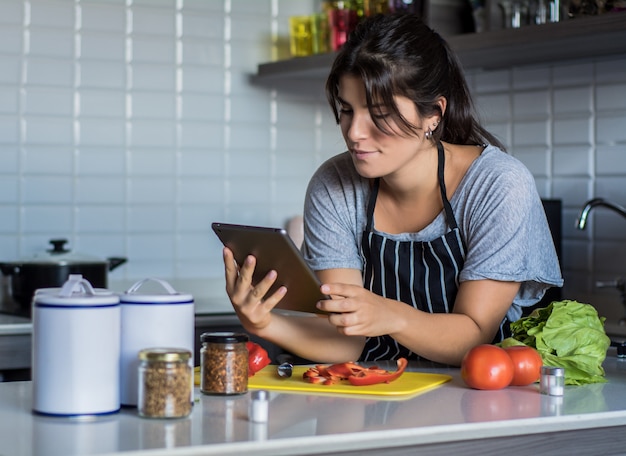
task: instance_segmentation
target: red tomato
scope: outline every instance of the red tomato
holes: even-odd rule
[[[483,390],[495,390],[505,388],[510,384],[514,374],[514,367],[513,362],[505,350],[494,345],[484,344],[475,347],[468,351],[462,360],[461,369],[461,375],[466,384],[473,388]]]
[[[527,346],[512,346],[504,349],[513,361],[514,369],[514,374],[510,385],[519,386],[523,386],[531,384],[539,380],[543,362],[541,356],[534,348]]]

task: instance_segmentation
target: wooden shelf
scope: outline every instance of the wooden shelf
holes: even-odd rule
[[[457,35],[446,38],[450,45],[457,53],[465,69],[494,69],[548,62],[553,62],[612,55],[626,54],[626,12],[577,18],[556,23],[528,26],[517,29],[505,29],[480,33]],[[325,80],[336,53],[329,53],[260,64],[256,74],[252,76],[252,82],[262,85],[285,86],[301,85],[312,79]]]

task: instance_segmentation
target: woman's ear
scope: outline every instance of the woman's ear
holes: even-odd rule
[[[441,96],[436,100],[436,104],[439,106],[441,114],[441,117],[442,119],[445,114],[445,113],[447,106],[447,100],[445,97]],[[440,118],[439,121],[441,120]]]

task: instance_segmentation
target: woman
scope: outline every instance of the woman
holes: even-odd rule
[[[230,251],[225,248],[226,288],[232,304],[246,330],[304,358],[321,363],[422,357],[440,363],[459,365],[465,352],[479,344],[500,340],[507,335],[510,321],[520,318],[522,307],[537,303],[549,286],[562,286],[560,269],[545,216],[532,175],[519,161],[503,152],[503,146],[478,124],[458,61],[441,37],[412,15],[392,15],[372,17],[361,24],[338,53],[326,84],[327,97],[349,150],[330,159],[317,170],[309,185],[305,201],[303,254],[322,282],[322,292],[334,298],[317,303],[318,308],[331,314],[316,319],[270,312],[287,290],[283,288],[261,300],[277,276],[273,271],[257,284],[250,283],[256,259],[249,256],[239,270]]]

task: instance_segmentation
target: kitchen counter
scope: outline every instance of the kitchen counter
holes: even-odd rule
[[[250,394],[233,397],[206,396],[195,390],[196,399],[191,416],[177,421],[139,418],[135,409],[127,408],[108,416],[80,418],[55,418],[36,415],[31,412],[31,382],[16,382],[0,384],[0,455],[72,455],[129,453],[135,455],[208,455],[367,454],[415,454],[423,450],[431,454],[505,454],[509,455],[548,454],[623,454],[626,444],[626,360],[617,358],[614,349],[610,349],[605,365],[608,383],[566,387],[564,397],[553,397],[539,394],[537,385],[514,387],[496,391],[478,391],[465,387],[456,368],[411,364],[412,371],[444,373],[452,375],[452,382],[409,398],[385,399],[381,397],[271,392],[268,424],[255,424],[248,421],[247,411]]]

